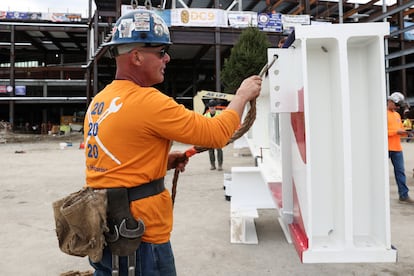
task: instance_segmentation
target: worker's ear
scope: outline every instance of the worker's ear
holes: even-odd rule
[[[132,51],[131,54],[131,62],[136,65],[141,65],[143,60],[143,56],[141,55],[139,51]]]

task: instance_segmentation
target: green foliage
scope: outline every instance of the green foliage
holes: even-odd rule
[[[267,48],[271,45],[265,33],[254,27],[249,27],[243,30],[238,41],[231,50],[229,58],[225,59],[223,67],[221,71],[221,81],[224,87],[224,92],[227,93],[234,94],[241,83],[245,78],[255,74],[258,74],[263,67],[267,62]]]

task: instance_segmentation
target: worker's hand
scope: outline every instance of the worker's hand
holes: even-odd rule
[[[253,75],[243,80],[243,81],[237,91],[236,94],[244,98],[247,102],[258,97],[260,93],[262,81],[261,77],[257,75]]]
[[[184,171],[189,159],[188,158],[184,152],[174,151],[173,151],[169,153],[168,158],[167,170],[175,168],[182,172]]]
[[[399,129],[398,131],[397,129],[397,134],[400,135],[407,135],[407,131],[403,130],[404,129]]]

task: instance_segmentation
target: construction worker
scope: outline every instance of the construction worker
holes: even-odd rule
[[[210,163],[211,164],[210,169],[210,170],[214,170],[216,169],[215,162],[216,161],[215,154],[215,149],[217,152],[218,170],[222,172],[223,156],[223,151],[221,148],[213,149],[213,148],[208,150]],[[218,104],[216,100],[213,99],[208,102],[208,111],[203,115],[209,118],[212,118],[221,113],[221,111],[215,109]]]
[[[404,128],[402,123],[400,114],[397,112],[404,103],[405,98],[403,94],[399,92],[394,92],[388,97],[387,104],[387,115],[388,137],[388,147],[389,157],[391,160],[394,170],[395,180],[398,188],[399,198],[400,203],[414,204],[414,200],[411,199],[408,194],[409,190],[406,184],[405,166],[404,163],[403,151],[401,143],[401,136],[407,136],[407,132]]]
[[[283,46],[287,39],[287,37],[282,37],[279,41],[277,45],[277,48],[283,48]]]
[[[407,133],[408,139],[407,137],[406,142],[410,142],[413,136],[412,130],[413,130],[412,126],[412,122],[410,118],[408,117],[410,112],[409,111],[408,107],[404,112],[404,117],[403,126]]]
[[[98,262],[90,261],[95,270],[95,275],[132,275],[128,272],[134,269],[136,275],[176,275],[173,252],[170,243],[173,220],[172,200],[169,191],[165,189],[163,180],[168,169],[176,168],[183,171],[188,160],[183,152],[169,152],[173,141],[206,147],[221,148],[226,144],[239,126],[246,103],[259,96],[262,79],[258,76],[251,76],[242,82],[229,106],[218,116],[207,118],[178,104],[172,99],[151,86],[164,82],[165,69],[170,57],[167,51],[171,42],[168,28],[163,19],[151,10],[134,10],[118,18],[113,31],[112,40],[104,46],[109,47],[116,60],[116,72],[115,79],[94,97],[86,113],[84,127],[85,131],[86,185],[95,189],[106,189],[108,194],[108,222],[109,232],[106,237],[108,245],[104,250],[102,259]],[[139,239],[133,250],[135,256],[131,257],[125,247],[129,247]],[[116,212],[128,213],[125,219],[119,219]],[[125,210],[116,210],[121,206],[127,206]],[[131,31],[121,34],[125,28]],[[117,243],[122,240],[128,242]],[[129,213],[133,218],[128,218]]]

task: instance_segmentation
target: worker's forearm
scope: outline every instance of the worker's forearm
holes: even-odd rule
[[[227,107],[226,109],[228,109],[233,110],[237,112],[240,118],[241,118],[246,104],[248,100],[246,99],[242,96],[236,94],[235,96]]]
[[[237,112],[241,119],[243,112],[244,108],[248,101],[252,100],[250,99],[255,99],[260,93],[261,85],[262,81],[261,77],[254,75],[243,80],[234,97],[227,108],[227,109],[231,109]]]

